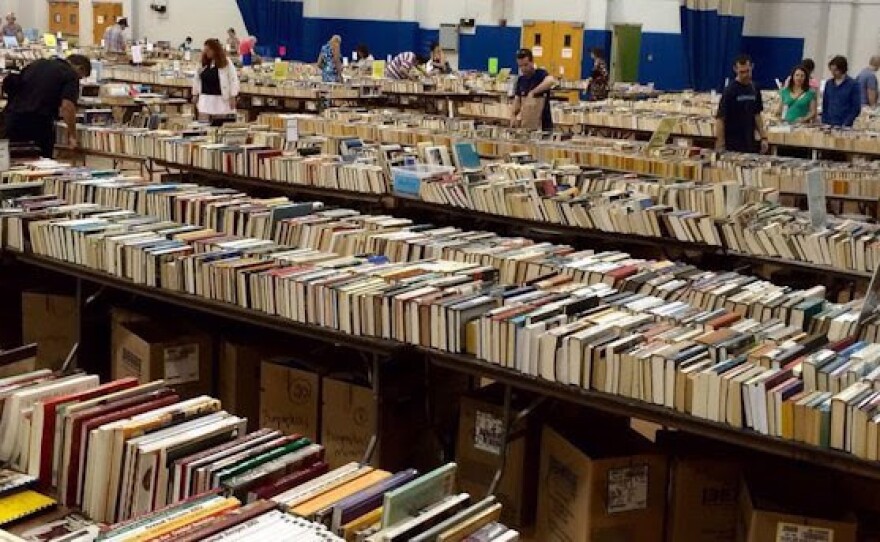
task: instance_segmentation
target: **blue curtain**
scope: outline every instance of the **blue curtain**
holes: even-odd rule
[[[698,91],[721,90],[726,78],[733,78],[732,65],[736,56],[742,52],[743,17],[744,5],[738,0],[686,0],[681,9],[681,18],[682,38],[684,42],[687,82],[690,88]]]
[[[300,37],[303,24],[303,8],[301,2],[286,0],[236,0],[249,34],[258,37],[258,52],[263,55],[278,56],[281,47],[286,48],[285,59],[297,58],[302,45]]]

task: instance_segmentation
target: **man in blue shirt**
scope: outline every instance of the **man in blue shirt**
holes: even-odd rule
[[[863,106],[875,107],[878,102],[878,85],[877,72],[880,67],[880,56],[872,56],[867,67],[865,68],[857,75],[856,80],[860,88],[861,100]]]
[[[557,82],[545,69],[536,68],[532,51],[528,49],[520,49],[516,56],[520,74],[516,82],[515,95],[512,111],[512,125],[520,122],[519,118],[522,108],[524,98],[544,98],[541,122],[543,131],[549,132],[553,130],[552,116],[550,105],[550,91]]]
[[[828,65],[832,78],[827,81],[824,90],[822,120],[824,124],[834,126],[851,127],[861,111],[861,94],[858,83],[852,78],[847,75],[848,67],[847,59],[842,56],[835,56]]]

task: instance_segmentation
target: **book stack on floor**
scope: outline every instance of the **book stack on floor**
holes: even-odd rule
[[[2,411],[0,456],[21,473],[3,469],[0,490],[0,525],[55,505],[55,499],[25,488],[34,484],[47,491],[54,488],[61,505],[81,510],[94,521],[113,525],[102,531],[101,540],[180,540],[259,539],[268,532],[287,540],[367,540],[371,542],[410,540],[420,532],[423,540],[459,540],[486,527],[491,540],[517,540],[517,533],[496,524],[502,507],[492,498],[474,501],[469,494],[456,492],[456,467],[453,463],[423,475],[412,468],[394,473],[353,462],[334,469],[325,461],[324,448],[301,436],[268,429],[247,433],[247,420],[224,411],[219,401],[204,395],[185,400],[163,380],[141,383],[130,377],[101,384],[96,376],[76,372],[68,375],[42,370],[0,380]]]

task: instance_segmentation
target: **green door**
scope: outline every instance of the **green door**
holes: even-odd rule
[[[614,74],[613,80],[620,82],[637,82],[638,78],[642,29],[640,25],[614,25],[613,30],[613,63],[612,70]]]

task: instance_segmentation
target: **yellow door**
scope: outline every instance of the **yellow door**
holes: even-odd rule
[[[49,3],[49,20],[48,31],[54,34],[64,31],[66,27],[67,13],[67,3],[65,2],[53,1]]]
[[[556,22],[553,34],[554,45],[552,49],[553,57],[552,63],[555,69],[550,73],[559,78],[564,78],[568,80],[579,80],[581,76],[581,70],[583,50],[583,41],[584,27],[583,23]]]
[[[67,2],[65,18],[65,23],[62,30],[63,35],[67,37],[74,37],[79,35],[79,2]]]
[[[552,63],[555,56],[554,51],[555,43],[554,39],[555,23],[551,21],[524,21],[522,28],[522,47],[532,50],[536,65],[545,69],[552,74],[555,73],[556,68]]]
[[[116,20],[122,16],[122,4],[113,2],[97,2],[93,4],[93,17],[94,43],[100,44],[107,27],[115,24]]]

